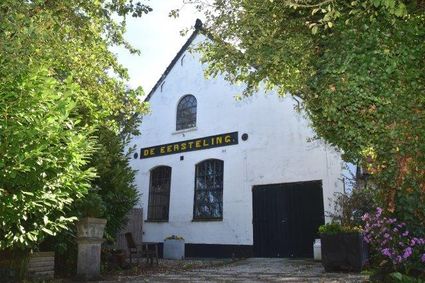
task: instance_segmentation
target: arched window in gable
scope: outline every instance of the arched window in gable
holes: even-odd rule
[[[160,166],[151,170],[150,175],[150,186],[149,190],[148,211],[148,215],[147,219],[150,221],[168,221],[169,217],[169,206],[170,194],[171,172],[171,167],[167,166]]]
[[[196,126],[197,106],[197,102],[196,98],[192,95],[184,95],[186,96],[182,97],[178,104],[177,108],[176,123],[176,130],[182,130],[195,127]]]

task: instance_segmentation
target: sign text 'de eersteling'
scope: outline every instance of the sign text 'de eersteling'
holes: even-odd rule
[[[205,137],[189,140],[166,144],[150,147],[142,148],[140,151],[140,159],[142,159],[172,154],[193,151],[206,149],[225,146],[231,145],[238,144],[238,132],[232,132],[228,133]]]

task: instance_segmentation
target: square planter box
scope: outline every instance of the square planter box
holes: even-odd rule
[[[367,259],[367,246],[363,239],[363,235],[360,233],[340,233],[335,235],[321,234],[321,243],[322,263],[326,272],[337,271],[349,271],[360,272]]]
[[[185,257],[185,244],[184,240],[176,239],[166,239],[164,240],[163,253],[163,258],[166,259],[184,259]]]

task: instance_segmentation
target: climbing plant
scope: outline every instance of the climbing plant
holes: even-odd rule
[[[232,83],[246,82],[246,88],[242,95],[249,95],[261,88],[274,89],[282,96],[289,93],[300,98],[318,136],[340,149],[345,160],[356,163],[368,170],[380,192],[379,200],[386,211],[409,223],[411,230],[424,235],[425,219],[425,113],[425,1],[383,0],[349,1],[322,0],[250,1],[240,0],[222,1],[188,1],[199,9],[205,12],[205,30],[211,40],[205,42],[199,47],[203,53],[203,60],[209,64],[207,75],[223,74]],[[275,121],[284,128],[285,121]]]

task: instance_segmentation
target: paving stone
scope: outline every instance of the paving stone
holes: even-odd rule
[[[135,283],[140,282],[295,282],[322,283],[344,282],[353,283],[368,282],[368,276],[356,273],[326,273],[323,268],[320,262],[316,262],[312,260],[299,260],[266,258],[250,258],[216,267],[211,267],[180,271],[173,270],[170,272],[159,273],[146,276],[127,277],[123,282],[131,282]]]

